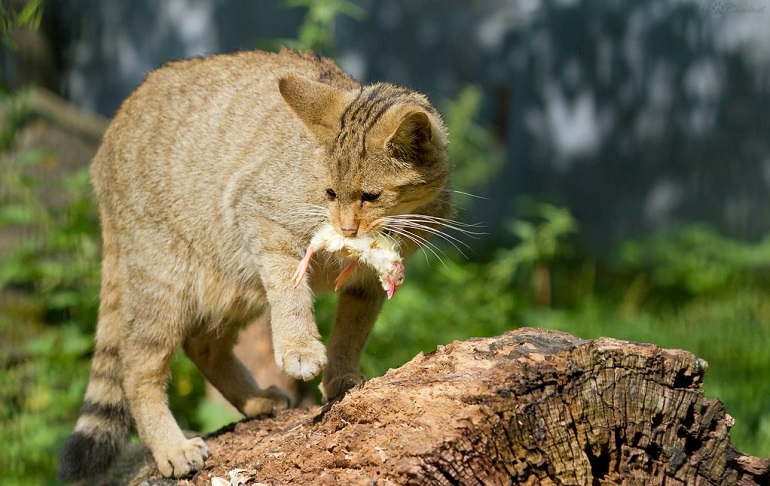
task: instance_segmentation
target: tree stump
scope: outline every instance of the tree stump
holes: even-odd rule
[[[770,460],[743,455],[729,443],[729,431],[734,422],[719,401],[706,399],[698,389],[708,363],[685,351],[663,349],[657,346],[605,338],[589,341],[556,331],[524,327],[497,337],[472,339],[443,346],[349,392],[343,399],[324,408],[285,411],[273,417],[243,421],[206,439],[213,453],[204,469],[192,478],[177,481],[161,480],[156,473],[134,475],[134,484],[413,484],[482,485],[617,484],[769,484]]]

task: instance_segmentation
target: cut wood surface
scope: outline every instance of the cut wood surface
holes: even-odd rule
[[[472,339],[439,347],[435,352],[415,357],[408,363],[349,392],[342,400],[329,406],[286,411],[277,416],[240,422],[206,440],[213,452],[204,469],[193,477],[176,481],[159,479],[146,455],[141,454],[142,472],[132,465],[121,481],[113,471],[112,481],[120,482],[133,475],[133,484],[193,484],[197,485],[254,484],[529,484],[533,485],[564,484],[769,484],[770,460],[744,455],[731,445],[728,432],[733,423],[720,401],[707,399],[699,389],[707,363],[687,351],[663,349],[657,346],[604,338],[588,341],[560,332],[524,327],[497,337]]]

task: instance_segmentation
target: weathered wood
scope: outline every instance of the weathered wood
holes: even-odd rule
[[[213,453],[204,470],[192,478],[178,482],[159,479],[146,471],[134,484],[226,484],[234,476],[233,484],[662,484],[769,484],[770,460],[743,455],[730,444],[729,431],[733,421],[719,401],[706,399],[699,389],[707,364],[689,352],[606,338],[588,341],[560,332],[525,327],[497,337],[470,340],[439,347],[435,353],[419,355],[405,365],[355,389],[321,415],[320,407],[284,412],[275,417],[241,422],[207,440]]]

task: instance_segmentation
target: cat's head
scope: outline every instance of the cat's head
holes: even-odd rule
[[[388,84],[380,83],[352,90],[342,89],[298,76],[280,79],[279,89],[286,102],[319,143],[314,170],[321,182],[319,190],[325,201],[330,222],[344,237],[370,233],[382,229],[387,216],[408,214],[428,204],[446,189],[449,173],[446,151],[446,133],[439,114],[422,94]]]

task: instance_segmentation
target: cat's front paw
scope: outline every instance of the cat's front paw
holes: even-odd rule
[[[187,476],[203,468],[206,459],[210,454],[208,447],[201,438],[195,437],[152,452],[157,466],[162,475],[166,477],[182,477]]]
[[[348,373],[328,380],[324,380],[320,387],[324,400],[330,402],[342,397],[349,390],[365,382],[366,378],[361,373]]]
[[[319,341],[314,339],[302,344],[292,344],[282,349],[278,348],[275,351],[276,360],[281,369],[287,373],[291,377],[305,381],[311,380],[321,372],[327,362],[325,346]]]

